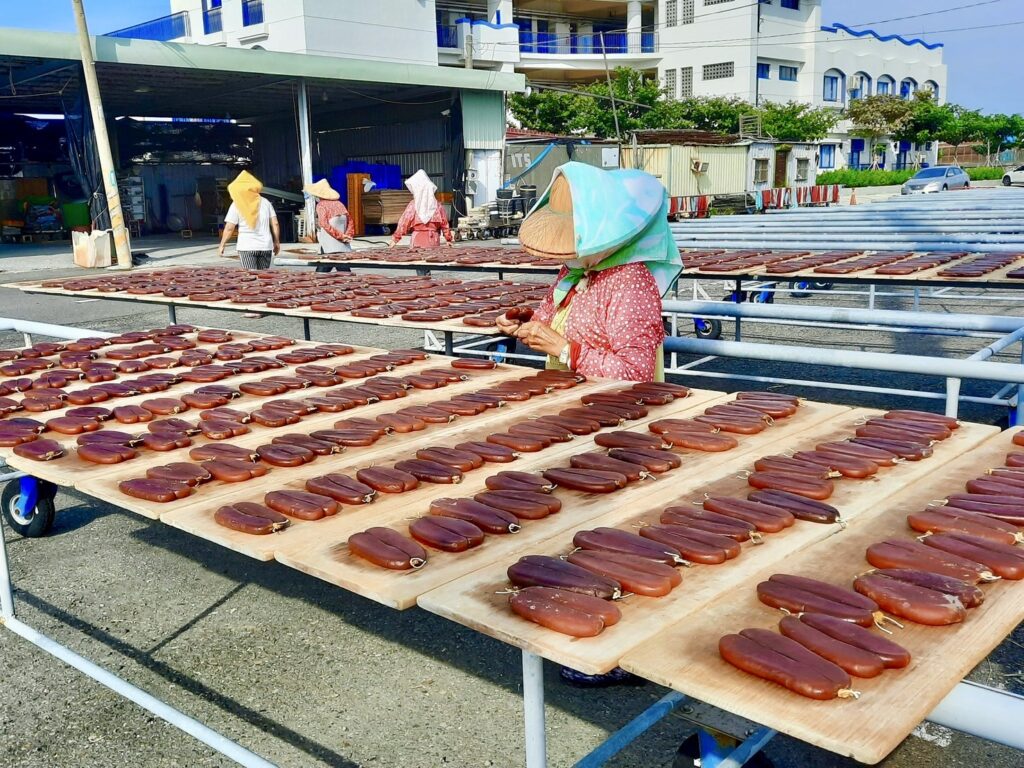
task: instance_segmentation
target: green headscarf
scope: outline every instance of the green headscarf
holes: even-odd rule
[[[683,262],[668,225],[666,189],[654,176],[638,170],[604,170],[578,162],[569,162],[557,168],[552,176],[552,185],[560,174],[568,183],[571,189],[576,259],[566,261],[567,273],[556,284],[554,292],[555,306],[559,306],[574,286],[588,273],[637,262],[644,263],[652,274],[663,297],[682,270]],[[531,215],[548,204],[551,184],[532,210]]]

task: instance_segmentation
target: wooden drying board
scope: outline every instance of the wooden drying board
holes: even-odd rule
[[[811,278],[825,283],[834,280],[856,280],[881,283],[896,281],[943,285],[952,282],[975,285],[983,289],[991,284],[1002,286],[1024,286],[1024,280],[1008,278],[1006,273],[1020,268],[1019,259],[1007,266],[1000,268],[980,277],[944,277],[937,273],[974,260],[982,254],[973,253],[939,266],[906,275],[893,275],[877,274],[878,267],[862,269],[851,273],[834,275],[815,271],[816,267],[789,273],[768,273],[765,265],[724,272],[710,272],[697,268],[686,268],[680,277],[699,277],[703,279],[733,279],[738,278],[781,282],[802,278]],[[871,253],[865,253],[858,256],[836,261],[834,266],[855,260]],[[926,250],[918,253],[924,256]]]
[[[511,562],[523,551],[543,547],[552,536],[579,527],[592,518],[626,506],[652,492],[670,493],[684,478],[687,468],[696,476],[728,463],[741,465],[743,456],[753,451],[763,451],[766,445],[807,428],[846,410],[840,406],[809,404],[802,415],[785,421],[758,435],[744,437],[739,447],[727,454],[686,451],[683,466],[658,480],[631,486],[613,495],[585,494],[560,490],[556,492],[564,505],[560,512],[538,523],[527,522],[520,533],[511,536],[489,537],[480,548],[456,555],[432,551],[426,568],[413,573],[386,571],[350,554],[344,543],[348,536],[374,524],[398,524],[401,531],[409,518],[420,516],[427,511],[430,498],[445,496],[470,496],[484,489],[484,478],[502,467],[492,464],[489,471],[478,473],[456,490],[445,488],[429,491],[430,496],[412,497],[384,512],[345,517],[324,527],[323,536],[307,528],[302,537],[279,550],[275,556],[278,561],[392,607],[403,609],[414,605],[420,595],[447,582],[498,561]],[[509,468],[535,471],[568,464],[568,456],[598,449],[590,436],[519,460]],[[646,432],[645,423],[662,418],[686,416],[726,397],[721,396],[703,402],[685,401],[652,411],[648,419],[628,425],[635,431]]]
[[[185,449],[165,453],[142,450],[137,458],[117,465],[98,465],[79,459],[75,451],[78,435],[45,434],[45,436],[62,444],[67,452],[64,457],[46,462],[38,462],[17,456],[11,448],[0,448],[0,456],[11,466],[58,485],[76,487],[80,479],[90,479],[110,474],[122,474],[126,471],[182,460],[186,453]],[[243,393],[225,406],[231,408],[253,409],[270,400],[295,399],[318,396],[338,387],[355,386],[367,379],[349,379],[333,387],[316,387],[288,391],[277,396],[259,397]],[[161,392],[114,399],[97,404],[101,407],[142,404],[145,400],[162,397],[177,397],[207,385],[195,382],[181,382]],[[289,365],[284,368],[234,376],[213,383],[231,387],[276,375],[294,375],[298,365]],[[427,359],[396,368],[393,375],[411,375],[428,368],[446,366],[452,358],[431,355]],[[296,431],[293,424],[275,431],[259,425],[251,425],[252,433],[233,440],[242,444],[256,436],[259,445],[279,434]],[[359,361],[385,351],[359,346],[354,353],[320,362],[340,365]],[[113,419],[102,423],[101,429],[144,433],[148,423],[122,424]],[[314,429],[321,429],[342,417],[332,413],[305,418],[304,422],[319,419]],[[191,409],[176,416],[188,420],[198,419],[202,409]],[[201,435],[194,436],[189,448],[213,442]],[[70,407],[36,415],[47,419],[62,415]],[[493,376],[493,371],[481,372]]]
[[[719,658],[717,644],[722,635],[750,627],[775,628],[781,615],[756,600],[755,584],[780,571],[817,578],[844,585],[871,567],[864,558],[865,547],[882,539],[915,535],[905,523],[906,515],[963,488],[965,481],[1003,464],[1005,455],[1011,448],[1009,431],[995,435],[937,471],[921,478],[875,508],[865,510],[843,535],[831,537],[779,564],[750,573],[744,582],[697,614],[686,618],[624,656],[620,665],[638,675],[827,750],[871,764],[881,761],[927,716],[950,690],[1024,619],[1024,583],[1000,582],[984,586],[986,600],[981,607],[970,610],[964,623],[947,627],[927,627],[904,621],[905,629],[895,631],[893,639],[910,650],[914,660],[906,670],[889,670],[872,680],[854,679],[854,687],[863,693],[859,700],[813,701],[739,671]]]
[[[425,269],[437,271],[454,272],[463,271],[467,268],[474,270],[486,270],[525,274],[558,273],[562,267],[554,265],[549,266],[526,263],[511,264],[500,262],[489,262],[464,264],[456,261],[444,262],[418,261],[407,261],[395,262],[369,258],[358,258],[336,259],[324,258],[319,254],[313,253],[307,257],[290,251],[293,255],[286,257],[284,263],[280,259],[274,263],[284,266],[317,265],[343,266],[363,269]]]
[[[77,436],[59,436],[67,452],[64,457],[46,462],[38,462],[16,456],[11,448],[0,449],[0,456],[10,455],[8,463],[12,466],[59,485],[77,487],[80,482],[113,476],[118,480],[142,475],[147,468],[177,461],[188,461],[188,451],[194,447],[218,442],[199,434],[192,437],[189,447],[167,452],[141,450],[135,459],[113,465],[99,465],[79,459],[76,452]],[[462,371],[471,375],[469,381],[434,390],[407,390],[410,394],[400,400],[380,401],[388,406],[382,410],[376,403],[336,413],[324,412],[309,415],[296,424],[273,428],[250,423],[250,433],[231,439],[232,444],[254,448],[268,442],[278,435],[331,428],[334,423],[344,418],[372,415],[391,411],[407,405],[422,405],[437,397],[442,390],[454,394],[488,386],[510,376],[519,377],[506,365],[503,370],[483,371]],[[254,410],[267,401],[321,396],[334,389],[356,385],[368,379],[351,379],[333,387],[316,387],[289,391],[278,396],[260,397],[244,394],[224,407]],[[443,367],[450,358],[432,356],[426,360],[414,362],[385,375],[413,375],[425,369]],[[147,399],[159,396],[178,396],[204,385],[185,382],[162,393],[119,399],[118,404],[138,404]],[[222,381],[226,386],[262,379],[274,374],[281,375],[293,374],[295,365],[284,369],[244,375]],[[125,425],[107,420],[103,428],[133,432],[144,432],[147,424]],[[189,420],[197,420],[201,409],[192,409],[177,416]],[[335,359],[355,362],[368,356],[362,353]],[[476,387],[466,386],[475,381]]]
[[[285,475],[306,478],[334,471],[353,462],[366,462],[393,451],[396,440],[386,439],[364,448],[349,447],[341,454],[317,458],[314,462],[295,468],[270,467],[265,477],[238,484],[214,480],[199,486],[192,495],[177,502],[163,504],[130,497],[120,493],[117,485],[124,479],[144,476],[146,468],[176,461],[189,461],[188,452],[195,445],[217,443],[197,436],[189,448],[167,453],[147,452],[143,461],[133,460],[99,473],[86,472],[75,486],[78,490],[105,499],[117,499],[120,506],[154,520],[171,511],[194,505],[204,507],[223,497],[245,495],[234,500],[247,500],[257,486],[283,487]],[[274,436],[292,433],[306,434],[319,429],[330,429],[338,421],[354,417],[371,418],[412,405],[424,405],[446,393],[448,397],[488,387],[506,379],[519,377],[514,368],[503,366],[504,370],[479,371],[468,380],[435,390],[410,390],[415,393],[399,400],[382,401],[342,412],[313,414],[294,424],[273,428],[262,427],[250,433],[231,440],[230,444],[253,450],[271,441]],[[465,429],[465,421],[456,420],[449,425],[432,425],[416,435],[436,436],[450,431]],[[480,419],[486,412],[475,417],[464,417]]]
[[[238,374],[213,382],[206,383],[181,381],[162,391],[112,399],[95,404],[96,407],[112,408],[124,405],[136,405],[148,399],[167,397],[179,397],[202,387],[212,385],[235,386],[273,376],[294,376],[296,368],[310,364],[301,363],[254,373]],[[312,364],[341,366],[348,363],[361,361],[378,354],[386,354],[388,350],[351,345],[354,351],[350,354],[317,361]],[[116,380],[103,383],[122,383],[151,373],[181,373],[192,368],[182,365],[166,369],[154,369],[136,374],[120,374]],[[42,421],[65,415],[67,410],[83,407],[68,403],[63,408],[37,413],[16,413],[11,417],[28,416]],[[122,424],[113,419],[102,423],[102,428],[121,429],[144,428],[144,424]],[[83,378],[70,383],[63,390],[73,392],[96,386]],[[260,398],[242,393],[240,397],[233,400],[227,407],[232,407],[236,404],[253,404],[257,401],[275,398]],[[311,348],[319,345],[311,342],[298,342],[280,352]],[[74,445],[76,436],[54,433],[51,437],[59,442],[69,442]],[[446,364],[452,359],[442,356],[430,356],[435,365]],[[311,391],[324,391],[328,388],[313,388],[298,391],[309,397]],[[260,356],[266,357],[269,353],[246,353],[245,358]],[[200,344],[196,349],[215,349],[216,345]],[[296,394],[294,389],[277,397],[285,398]],[[188,413],[198,413],[200,409],[191,409]],[[403,366],[401,370],[409,370],[411,366]],[[359,379],[350,379],[350,383],[357,383]],[[37,378],[38,374],[29,378]]]
[[[305,466],[289,469],[286,476],[273,469],[263,478],[238,486],[223,485],[214,497],[207,496],[204,503],[187,502],[159,510],[161,521],[255,558],[269,560],[285,549],[303,554],[328,539],[332,542],[376,524],[408,517],[412,508],[418,516],[433,498],[462,494],[472,487],[482,490],[482,479],[492,472],[524,466],[524,458],[509,464],[486,464],[474,472],[479,481],[472,486],[467,482],[456,485],[422,483],[417,490],[399,495],[381,495],[369,506],[345,506],[337,516],[309,522],[296,521],[285,530],[271,536],[254,536],[231,530],[217,524],[210,513],[222,504],[243,501],[261,502],[266,492],[279,489],[303,490],[307,479],[331,472],[342,472],[353,477],[359,468],[414,458],[419,448],[442,445],[450,447],[464,441],[482,439],[526,417],[556,412],[577,403],[581,394],[620,386],[621,382],[588,382],[580,387],[551,394],[545,399],[509,404],[497,412],[493,409],[463,421],[389,439],[363,449],[351,449],[337,456],[325,457]],[[695,399],[705,403],[724,397],[721,393],[701,392]],[[554,445],[543,452],[547,456],[556,450]]]
[[[229,301],[212,302],[194,301],[184,297],[171,298],[158,294],[128,294],[124,292],[103,292],[95,290],[72,291],[60,288],[43,288],[39,282],[8,283],[0,287],[14,288],[30,294],[43,294],[74,297],[82,296],[99,299],[157,304],[240,312],[253,312],[265,315],[276,315],[289,317],[338,321],[415,330],[460,333],[475,335],[503,335],[496,326],[479,327],[467,325],[458,318],[440,321],[418,322],[404,320],[399,316],[387,318],[370,318],[354,316],[351,312],[316,312],[308,308],[272,308],[260,303],[235,304]]]
[[[557,633],[514,615],[507,607],[507,597],[497,593],[509,587],[505,572],[514,559],[504,560],[425,595],[418,601],[423,608],[548,659],[589,674],[603,674],[614,668],[625,653],[686,615],[694,613],[749,578],[750,574],[786,559],[814,543],[837,535],[842,538],[841,527],[800,522],[778,534],[766,535],[762,545],[744,544],[740,558],[715,566],[696,565],[683,571],[683,583],[665,597],[655,599],[634,596],[621,602],[622,621],[594,638],[578,639]],[[704,462],[691,478],[673,478],[670,485],[652,485],[623,503],[620,495],[604,515],[587,520],[587,528],[606,526],[632,530],[639,523],[658,523],[660,514],[666,506],[690,504],[708,494],[744,498],[751,489],[739,469],[753,470],[753,459],[763,454],[813,449],[816,444],[851,436],[855,423],[881,412],[858,408],[835,416],[811,428],[759,442],[759,452],[747,450],[740,461]],[[997,428],[966,424],[951,438],[936,446],[934,456],[923,462],[909,462],[880,471],[877,480],[836,480],[836,491],[829,500],[850,521],[874,508],[878,501],[900,492],[907,485],[931,473],[991,435]],[[562,555],[572,550],[572,530],[529,550],[529,554]]]
[[[344,543],[349,536],[374,525],[392,525],[405,534],[408,520],[427,514],[431,500],[444,497],[470,497],[486,489],[484,482],[487,476],[503,470],[532,471],[567,465],[569,456],[598,449],[591,436],[581,436],[568,443],[556,444],[539,453],[525,453],[512,464],[488,464],[473,472],[458,486],[421,485],[416,491],[396,497],[387,504],[353,510],[351,514],[328,521],[320,530],[309,528],[274,552],[278,561],[392,607],[402,609],[412,607],[420,594],[448,581],[492,562],[495,558],[531,545],[596,513],[594,507],[606,502],[604,498],[592,494],[586,504],[566,509],[541,521],[527,521],[519,533],[506,536],[488,536],[482,546],[457,555],[431,550],[428,566],[414,573],[386,571],[350,554]],[[728,399],[723,393],[695,391],[688,399],[652,410],[646,419],[630,422],[624,428],[645,432],[645,423],[661,418],[695,415],[711,404]],[[554,407],[547,412],[556,413],[560,408]],[[469,437],[482,439],[485,434]],[[514,419],[501,426],[507,427]]]

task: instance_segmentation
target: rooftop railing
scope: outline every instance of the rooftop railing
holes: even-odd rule
[[[169,41],[177,39],[190,37],[189,14],[184,11],[148,21],[105,34],[110,37],[163,41]]]

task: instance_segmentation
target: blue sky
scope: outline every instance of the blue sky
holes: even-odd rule
[[[823,21],[869,26],[879,32],[909,36],[924,34],[926,39],[945,43],[944,59],[949,69],[948,97],[952,101],[988,112],[1024,112],[1024,90],[1013,84],[1020,69],[1020,49],[1024,31],[1024,2],[1016,0],[823,0]],[[164,0],[85,0],[92,33],[102,33],[168,14],[169,2]],[[34,0],[30,2],[2,0],[6,7],[0,19],[0,26],[28,27],[61,31],[74,31],[70,0]],[[938,31],[989,25],[993,28],[968,31]],[[932,15],[884,22],[891,19],[924,13]],[[956,8],[944,13],[935,12]]]
[[[951,101],[988,112],[1024,112],[1024,92],[1013,84],[1020,69],[1020,49],[1024,23],[1008,26],[1008,22],[1024,22],[1024,4],[1018,0],[997,0],[980,4],[983,0],[823,0],[823,21],[844,23],[850,26],[867,26],[881,33],[921,37],[931,42],[944,42],[944,61],[949,71],[948,96]],[[883,23],[876,22],[924,13],[932,15]],[[970,31],[938,31],[990,25],[1003,25]],[[934,11],[957,8],[943,14]],[[962,8],[977,3],[974,7]]]

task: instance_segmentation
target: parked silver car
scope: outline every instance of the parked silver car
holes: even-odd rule
[[[922,169],[918,172],[903,185],[901,191],[902,195],[939,192],[955,189],[965,189],[970,187],[970,180],[968,174],[958,166],[946,166],[940,165]]]

